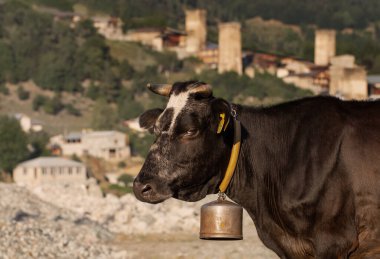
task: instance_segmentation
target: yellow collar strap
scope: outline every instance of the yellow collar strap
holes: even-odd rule
[[[234,128],[234,140],[230,158],[225,174],[225,175],[219,187],[219,191],[224,194],[230,182],[235,170],[237,163],[240,151],[241,141],[241,125],[239,120],[237,120],[236,116],[236,111],[232,109],[232,113]]]

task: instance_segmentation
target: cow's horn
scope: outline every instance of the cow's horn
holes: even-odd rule
[[[188,91],[191,93],[195,93],[200,94],[206,97],[208,97],[212,95],[212,89],[211,85],[203,83],[195,87]]]
[[[172,85],[170,84],[147,84],[148,89],[157,94],[164,96],[169,96],[172,88]]]

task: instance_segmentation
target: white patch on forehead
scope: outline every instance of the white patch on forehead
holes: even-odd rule
[[[189,92],[181,92],[180,94],[171,96],[165,110],[169,108],[173,108],[173,115],[169,130],[170,131],[172,131],[175,123],[176,119],[185,106],[189,97]]]

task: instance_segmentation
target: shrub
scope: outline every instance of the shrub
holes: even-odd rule
[[[120,168],[122,168],[126,167],[126,163],[124,161],[120,161],[118,164],[119,169]]]
[[[57,95],[51,99],[47,99],[44,104],[43,107],[45,112],[49,114],[55,115],[59,113],[64,107],[64,106],[61,101],[59,96]]]
[[[126,185],[124,186],[129,186],[130,183],[133,183],[134,179],[134,177],[130,175],[126,174],[122,174],[122,175],[118,177],[118,181],[123,183]]]
[[[32,107],[34,111],[38,111],[40,107],[41,107],[46,103],[47,99],[47,97],[42,95],[39,95],[35,96],[32,103]]]
[[[0,93],[1,93],[5,95],[9,95],[9,90],[4,83],[0,83]]]
[[[65,108],[69,114],[73,115],[78,117],[81,116],[81,112],[71,104],[67,104],[65,107]]]
[[[25,90],[23,87],[24,86],[18,86],[17,91],[18,98],[21,100],[25,100],[29,99],[30,95],[30,92]]]

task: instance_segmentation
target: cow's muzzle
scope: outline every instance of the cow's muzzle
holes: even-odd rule
[[[142,183],[140,182],[136,179],[133,184],[133,190],[135,195],[137,199],[143,202],[152,203],[159,203],[164,201],[172,196],[172,194],[162,194],[157,191],[157,186],[153,183]]]

